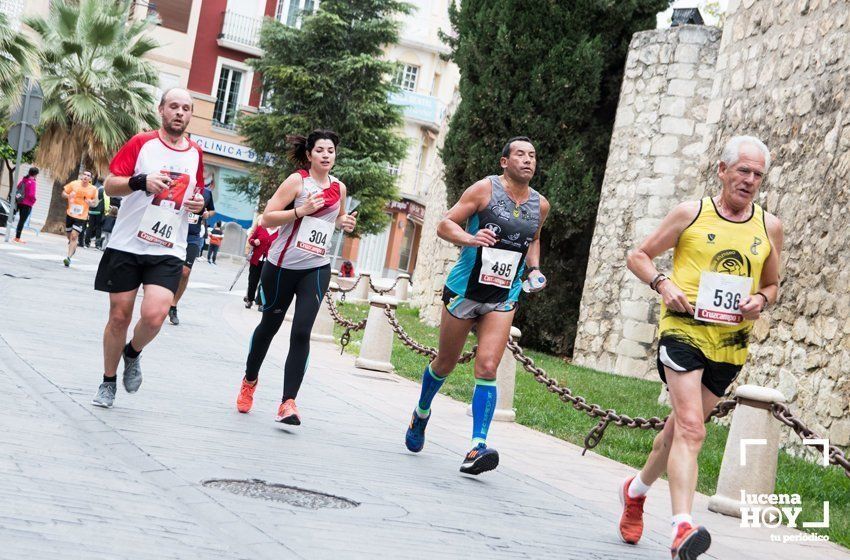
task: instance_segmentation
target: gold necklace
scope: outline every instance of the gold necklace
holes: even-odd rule
[[[513,216],[517,219],[520,215],[520,206],[526,202],[526,200],[518,203],[519,197],[515,195],[507,180],[507,178],[505,175],[503,182],[509,195],[512,195],[514,197],[509,196],[509,199],[514,203],[515,207],[513,211]]]

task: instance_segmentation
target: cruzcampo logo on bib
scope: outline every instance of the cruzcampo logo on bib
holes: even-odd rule
[[[334,228],[334,223],[309,216],[304,216],[301,221],[296,240],[296,247],[301,250],[319,256],[325,256],[328,252]]]
[[[183,205],[185,195],[191,179],[188,174],[166,171],[162,171],[170,176],[171,180],[170,187],[153,196],[140,222],[137,237],[141,240],[151,244],[158,245],[168,248],[173,248],[180,230],[181,218],[184,212]],[[200,192],[196,186],[196,193]]]
[[[703,271],[701,275],[694,316],[698,320],[706,322],[730,325],[737,325],[743,321],[743,315],[740,309],[740,305],[751,293],[753,280],[749,275],[751,271],[751,264],[748,258],[735,250],[729,249],[717,253],[712,260],[711,267],[713,271]]]
[[[517,274],[522,253],[489,247],[483,247],[481,253],[481,266],[478,281],[481,284],[493,286],[501,288],[509,288]]]

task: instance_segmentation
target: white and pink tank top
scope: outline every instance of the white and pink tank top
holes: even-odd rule
[[[338,179],[330,175],[330,186],[325,190],[312,178],[307,170],[298,170],[302,180],[302,188],[295,200],[287,209],[300,208],[311,194],[322,193],[325,201],[325,206],[310,216],[302,216],[293,222],[282,225],[277,238],[273,243],[268,254],[268,261],[279,267],[296,270],[302,270],[324,266],[330,263],[330,253],[333,234],[340,207],[340,185]]]

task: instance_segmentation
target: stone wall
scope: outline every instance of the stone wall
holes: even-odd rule
[[[780,303],[755,325],[751,356],[739,382],[776,387],[792,400],[792,408],[811,428],[840,446],[850,445],[850,214],[850,64],[850,10],[845,0],[751,0],[731,2],[718,60],[713,103],[707,119],[714,131],[707,151],[718,154],[728,136],[750,132],[764,139],[775,159],[761,194],[761,203],[783,221],[785,235]],[[705,180],[706,192],[713,192],[714,182]],[[786,443],[797,438],[785,430]]]
[[[646,156],[632,145],[646,145],[642,130],[629,129],[630,109],[636,122],[655,109],[639,110],[626,88],[636,86],[636,75],[625,80],[611,149],[581,314],[576,350],[582,364],[627,374],[640,374],[653,370],[654,347],[640,340],[644,304],[652,325],[657,319],[657,299],[647,288],[636,285],[625,271],[624,254],[654,225],[641,219],[657,219],[678,201],[716,193],[715,164],[723,143],[736,133],[760,136],[771,149],[773,162],[758,201],[783,221],[785,234],[780,302],[754,326],[751,355],[738,382],[777,387],[791,402],[791,408],[809,426],[841,447],[850,445],[850,230],[850,186],[850,13],[844,0],[731,0],[720,43],[709,104],[701,124],[705,133],[702,153],[683,153],[671,156],[671,168],[688,169],[696,161],[699,173],[690,185],[679,184],[660,202],[665,207],[655,215],[640,175],[631,178],[630,168],[644,169]],[[682,43],[681,30],[637,34],[628,63],[631,72],[650,43],[646,35],[667,33],[667,40]],[[789,430],[783,430],[784,443],[799,450],[797,437]],[[659,269],[669,271],[669,260],[659,259]],[[640,75],[656,76],[650,69],[641,67]],[[637,342],[644,353],[638,355],[637,347],[621,340]],[[709,42],[700,51],[708,56]],[[648,136],[661,139],[657,132]]]
[[[574,356],[575,363],[625,375],[656,378],[654,362],[646,358],[653,353],[659,307],[656,294],[626,270],[626,252],[656,227],[673,206],[680,201],[698,196],[702,188],[699,171],[709,130],[705,123],[719,45],[720,30],[712,27],[683,26],[666,30],[653,30],[635,34],[631,42],[600,200],[583,293]],[[661,270],[669,268],[670,258],[668,254],[658,263]]]

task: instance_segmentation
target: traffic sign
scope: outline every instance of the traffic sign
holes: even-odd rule
[[[21,135],[23,134],[22,143],[20,144],[22,153],[28,152],[34,148],[37,142],[37,137],[34,128],[28,124],[16,124],[9,129],[7,137],[10,146],[17,148],[21,139]]]
[[[25,123],[33,127],[38,125],[40,118],[43,105],[43,92],[39,84],[34,80],[28,80],[29,84],[29,91],[21,97],[21,102],[10,112],[10,121],[14,124]]]

